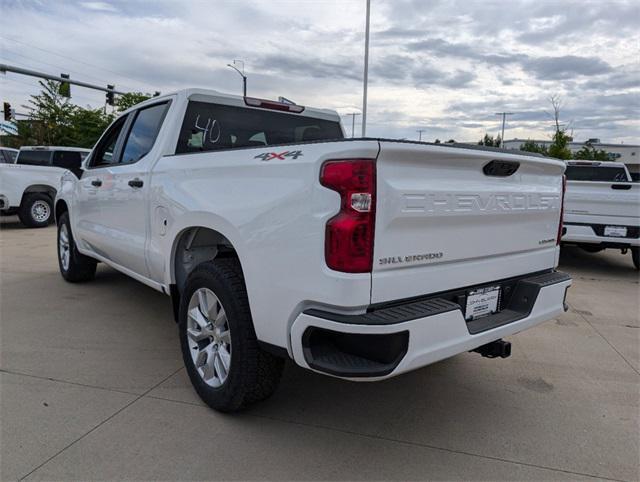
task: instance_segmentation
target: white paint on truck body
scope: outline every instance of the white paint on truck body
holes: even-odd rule
[[[499,152],[369,139],[325,141],[175,154],[181,128],[190,100],[263,111],[246,105],[242,98],[199,89],[191,89],[149,100],[127,112],[167,101],[171,102],[153,148],[134,165],[87,168],[79,181],[67,174],[57,198],[69,206],[72,227],[79,251],[102,261],[167,294],[176,281],[175,262],[177,240],[189,228],[202,227],[217,231],[233,245],[242,267],[257,339],[285,349],[301,366],[308,366],[300,357],[302,329],[307,326],[327,326],[327,322],[302,313],[311,308],[351,315],[364,313],[375,303],[400,300],[556,268],[558,256],[557,237],[564,164],[554,160]],[[325,263],[325,232],[327,223],[340,209],[340,194],[319,184],[322,163],[332,159],[372,159],[376,161],[377,183],[373,272],[355,274],[333,271]],[[464,318],[448,325],[433,321],[438,336],[431,341],[427,321],[415,333],[406,362],[393,375],[472,348],[543,321],[562,312],[564,294],[570,281],[547,287],[530,316],[514,324],[496,328],[478,337],[464,331]],[[483,175],[482,166],[495,159],[519,162],[519,170],[507,179]],[[299,115],[339,122],[339,116],[331,111],[307,108]],[[390,332],[398,327],[343,326],[344,332]],[[144,181],[144,187],[134,191],[126,185],[133,177]],[[401,264],[379,262],[395,257],[411,261]],[[278,155],[291,150],[302,153],[297,156]],[[98,178],[103,184],[98,189],[91,186]]]

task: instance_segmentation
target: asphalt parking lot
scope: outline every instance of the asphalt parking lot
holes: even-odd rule
[[[513,355],[507,360],[487,360],[476,354],[464,354],[389,381],[369,384],[354,384],[317,375],[288,364],[279,390],[270,400],[238,415],[222,415],[204,407],[191,388],[184,371],[168,298],[100,264],[95,282],[79,285],[67,284],[59,277],[55,252],[55,228],[25,229],[13,218],[3,218],[0,233],[0,359],[1,479],[87,480],[92,479],[320,479],[324,480],[421,479],[639,479],[640,334],[638,277],[629,257],[612,251],[593,255],[569,248],[563,254],[561,267],[575,277],[569,296],[570,311],[559,318],[513,337]]]

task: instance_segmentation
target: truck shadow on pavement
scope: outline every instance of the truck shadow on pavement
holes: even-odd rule
[[[17,215],[4,216],[0,216],[0,230],[26,229],[31,229],[22,224],[19,219]]]
[[[131,422],[133,431],[141,431],[158,440],[197,440],[201,456],[215,457],[216,431],[223,430],[243,446],[251,447],[255,439],[271,441],[261,449],[276,458],[277,447],[304,448],[313,456],[311,464],[326,464],[338,456],[353,477],[357,461],[350,465],[352,451],[384,462],[381,471],[414,467],[417,472],[404,478],[446,478],[452,471],[471,479],[461,461],[486,464],[487,475],[502,465],[502,479],[522,468],[518,463],[606,476],[629,477],[634,450],[633,427],[621,430],[614,420],[632,420],[634,407],[613,404],[591,379],[605,377],[630,384],[628,372],[614,372],[610,358],[616,354],[607,346],[599,349],[600,338],[583,333],[585,323],[571,313],[564,314],[576,323],[569,325],[546,324],[511,338],[515,350],[510,359],[487,360],[474,353],[465,353],[390,380],[373,383],[355,383],[318,375],[288,362],[277,392],[269,399],[234,415],[223,415],[207,408],[196,395],[182,366],[177,329],[173,321],[169,298],[101,264],[94,282],[74,285],[62,282],[51,264],[48,275],[29,279],[30,290],[40,291],[52,311],[34,310],[18,299],[24,286],[17,284],[6,295],[8,300],[15,299],[4,327],[14,346],[4,356],[12,369],[68,382],[141,394],[142,398],[115,420],[118,435]],[[603,459],[602,449],[615,435],[620,439],[614,465]],[[172,445],[172,460],[184,460],[193,447]],[[635,274],[629,260],[622,259],[612,272]],[[578,253],[562,261],[579,266],[593,255]],[[149,460],[161,459],[158,445],[144,442]],[[596,373],[589,373],[590,359],[601,357]],[[612,269],[604,259],[598,272],[610,275]],[[602,404],[608,407],[607,419],[601,415]],[[542,472],[531,473],[530,478],[541,478]]]
[[[605,250],[595,253],[590,253],[576,246],[564,246],[561,250],[559,269],[571,272],[574,277],[583,275],[592,278],[597,278],[601,277],[618,280],[622,279],[637,281],[639,274],[635,269],[632,262],[631,254],[629,252],[623,256],[619,250]]]

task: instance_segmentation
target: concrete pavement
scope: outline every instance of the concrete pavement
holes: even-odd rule
[[[168,298],[100,264],[95,282],[79,285],[67,284],[59,277],[55,252],[55,228],[25,229],[13,218],[3,218],[0,233],[0,479],[69,480],[108,479],[310,479],[317,480],[526,479],[639,479],[640,335],[638,277],[629,258],[614,251],[590,255],[575,248],[564,251],[561,268],[575,276],[568,300],[572,310],[559,318],[511,338],[514,354],[507,360],[487,360],[476,354],[464,354],[386,382],[367,384],[345,382],[310,373],[289,364],[277,393],[269,400],[238,415],[222,415],[205,407],[192,390],[182,366],[176,329]]]

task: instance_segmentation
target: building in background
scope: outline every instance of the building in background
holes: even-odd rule
[[[640,145],[634,144],[619,144],[603,143],[598,139],[590,139],[584,142],[570,142],[568,145],[569,149],[574,153],[579,151],[586,146],[599,150],[605,151],[611,161],[621,162],[626,164],[634,180],[639,182],[640,178]],[[519,149],[528,139],[513,139],[504,141],[504,147],[507,149]],[[553,141],[549,140],[534,140],[535,143],[544,146],[549,147]]]

